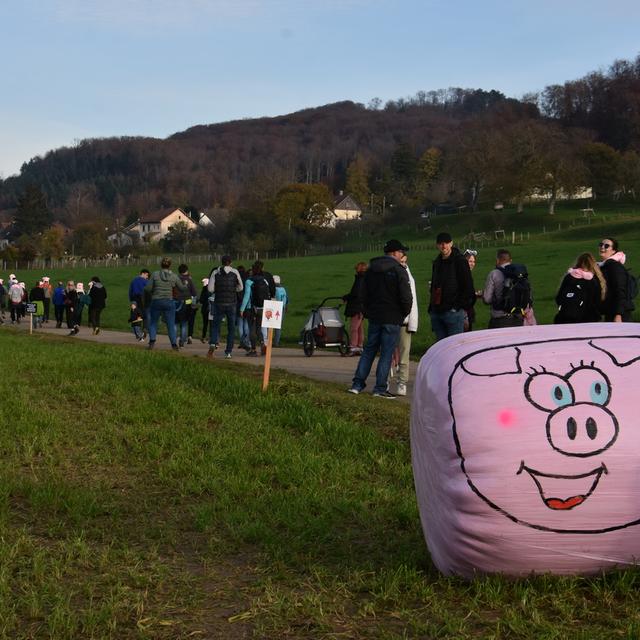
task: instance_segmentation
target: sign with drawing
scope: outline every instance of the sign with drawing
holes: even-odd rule
[[[264,301],[261,326],[265,328],[280,329],[282,325],[283,301],[269,300]]]

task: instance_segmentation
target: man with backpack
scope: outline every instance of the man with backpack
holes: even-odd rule
[[[217,348],[222,319],[227,318],[227,339],[225,351],[225,358],[230,359],[232,353],[235,335],[236,313],[238,296],[243,290],[243,283],[239,272],[231,266],[231,256],[226,255],[221,257],[221,266],[213,270],[209,276],[207,288],[209,293],[214,299],[211,305],[212,316],[209,348],[207,357],[212,358]]]
[[[260,342],[262,355],[266,354],[265,338],[261,328],[262,320],[262,313],[265,300],[270,300],[274,298],[276,286],[272,275],[264,270],[262,261],[257,260],[252,266],[251,274],[245,282],[245,292],[239,312],[248,319],[250,327],[250,349],[246,355],[255,357],[258,355],[256,350],[258,342]]]
[[[496,256],[496,267],[488,274],[483,291],[483,300],[485,304],[490,305],[490,319],[488,328],[523,327],[525,314],[532,302],[530,285],[527,271],[524,265],[512,263],[511,253],[505,249],[498,249]]]

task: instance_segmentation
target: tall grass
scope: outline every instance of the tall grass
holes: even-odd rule
[[[276,371],[269,393],[259,393],[260,375],[254,370],[126,348],[25,336],[2,330],[3,378],[0,490],[0,638],[403,638],[580,638],[637,637],[640,627],[637,605],[638,571],[631,570],[593,578],[542,577],[517,580],[489,577],[470,582],[440,576],[432,566],[422,537],[414,497],[408,442],[408,407],[350,396],[336,385],[306,382]]]

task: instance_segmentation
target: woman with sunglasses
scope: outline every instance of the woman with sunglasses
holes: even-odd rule
[[[627,322],[632,321],[632,312],[635,307],[629,298],[628,285],[628,276],[625,268],[626,256],[618,247],[618,242],[612,238],[605,238],[599,244],[599,254],[602,261],[598,264],[606,281],[607,291],[603,306],[604,321]]]

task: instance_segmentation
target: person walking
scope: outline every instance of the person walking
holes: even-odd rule
[[[405,318],[411,311],[413,300],[407,271],[400,263],[400,259],[409,249],[399,241],[393,238],[386,243],[383,250],[385,255],[372,259],[365,275],[364,298],[364,313],[368,321],[368,331],[367,340],[357,366],[349,392],[355,394],[360,394],[366,386],[366,381],[372,367],[376,353],[380,353],[376,371],[376,382],[372,392],[374,396],[393,400],[396,396],[388,391],[388,380],[392,356],[398,341],[401,326]]]
[[[176,338],[175,314],[176,310],[173,293],[174,288],[183,293],[187,292],[187,288],[182,282],[179,277],[170,270],[172,262],[170,258],[166,257],[161,260],[161,269],[153,273],[146,284],[144,290],[151,296],[151,302],[149,310],[149,338],[148,349],[154,349],[156,341],[158,320],[162,316],[166,324],[171,348],[175,350],[179,349]]]
[[[345,317],[350,318],[349,329],[349,342],[350,346],[348,355],[352,356],[361,355],[364,343],[364,279],[368,266],[366,262],[358,262],[355,266],[355,273],[354,280],[350,292],[341,298],[346,302],[345,313]]]
[[[89,304],[88,315],[89,313],[89,324],[93,329],[93,334],[96,335],[100,333],[100,317],[103,310],[106,307],[107,291],[98,276],[93,276],[89,284],[90,289],[89,294],[91,300]]]
[[[56,288],[53,290],[52,301],[54,308],[54,313],[56,321],[56,328],[61,328],[64,320],[65,306],[65,289],[63,281],[58,281]]]
[[[281,326],[283,326],[285,316],[289,302],[288,294],[283,284],[279,275],[273,275],[275,286],[275,294],[274,299],[283,303],[283,306],[281,320]],[[282,329],[274,329],[273,336],[273,346],[278,347],[280,343]]]
[[[129,287],[129,302],[135,302],[137,307],[143,318],[142,330],[145,338],[147,333],[149,316],[148,318],[149,305],[146,304],[148,296],[145,292],[145,287],[150,277],[150,273],[148,269],[145,268],[140,270],[139,274],[135,277],[132,280]]]
[[[629,291],[628,280],[628,275],[625,267],[626,257],[625,253],[619,250],[618,241],[612,238],[604,238],[599,244],[599,253],[601,260],[599,266],[606,283],[606,295],[603,305],[604,320],[608,322],[632,322],[632,312],[635,308]]]
[[[227,324],[227,338],[225,350],[225,358],[231,358],[235,339],[236,316],[238,296],[243,292],[243,283],[239,272],[231,266],[232,258],[228,255],[221,257],[221,266],[215,269],[209,275],[208,292],[214,297],[209,346],[207,357],[212,358],[218,346],[222,321],[225,317]]]
[[[240,312],[248,318],[250,330],[249,338],[250,342],[250,350],[245,355],[257,357],[257,345],[261,344],[261,355],[266,354],[265,334],[261,326],[264,301],[272,299],[275,294],[275,285],[272,274],[263,270],[263,261],[256,261],[252,266],[250,276],[245,280],[244,294]]]
[[[180,264],[178,268],[179,279],[187,289],[183,292],[174,292],[176,303],[176,325],[179,330],[178,343],[181,348],[192,342],[189,330],[192,326],[191,321],[193,312],[193,306],[194,300],[197,300],[197,292],[186,264]]]
[[[52,294],[52,288],[49,276],[44,276],[42,279],[43,284],[42,287],[44,294],[44,311],[43,322],[48,323],[50,315],[50,310]]]
[[[22,316],[22,308],[25,297],[25,291],[17,280],[13,280],[10,286],[8,295],[9,299],[11,320],[12,324],[19,324]]]
[[[602,305],[605,299],[607,288],[605,279],[592,254],[587,252],[578,256],[573,267],[569,269],[562,281],[555,300],[558,307],[558,311],[554,319],[555,324],[594,322],[600,321],[602,313]]]
[[[33,327],[37,328],[42,326],[44,319],[44,311],[45,293],[43,287],[44,283],[41,278],[30,291],[29,294],[29,302],[35,303],[39,303],[37,306],[42,310],[42,314],[36,312],[33,316]]]
[[[436,238],[436,244],[439,254],[433,262],[430,289],[430,301],[428,309],[430,315],[432,330],[438,340],[464,332],[464,309],[469,307],[475,294],[469,264],[457,248],[453,246],[452,236],[446,232],[440,232]]]
[[[208,289],[209,278],[202,278],[202,287],[199,299],[200,310],[202,321],[201,343],[205,344],[210,321],[209,319],[210,309],[209,299],[210,295]]]
[[[65,288],[64,294],[65,319],[67,327],[70,331],[70,335],[74,335],[74,321],[78,299],[78,293],[73,280],[69,280]]]

